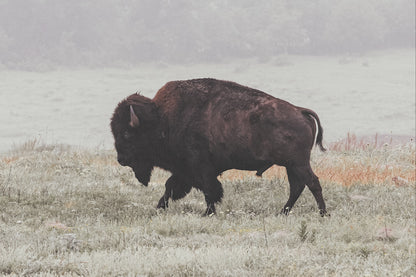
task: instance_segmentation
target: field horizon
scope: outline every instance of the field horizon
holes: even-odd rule
[[[288,183],[283,168],[274,167],[265,172],[264,178],[255,177],[253,172],[229,170],[220,177],[225,193],[222,203],[217,206],[217,215],[208,218],[200,216],[205,208],[202,193],[194,189],[183,199],[172,203],[166,211],[156,210],[157,201],[164,191],[164,183],[170,173],[155,168],[149,187],[140,186],[130,169],[117,165],[115,150],[78,149],[70,146],[44,144],[37,140],[31,140],[2,156],[0,162],[0,275],[21,276],[250,276],[254,275],[271,276],[415,276],[415,234],[415,142],[392,145],[387,143],[377,146],[358,140],[351,135],[347,141],[330,144],[328,152],[313,151],[312,166],[320,178],[330,217],[321,218],[311,193],[306,188],[289,216],[280,216],[279,212],[288,197]]]
[[[0,153],[7,152],[15,142],[18,145],[25,143],[28,139],[39,138],[50,144],[62,143],[91,148],[99,146],[104,149],[112,149],[113,141],[109,125],[112,113],[119,102],[129,95],[138,91],[146,97],[153,98],[157,91],[168,81],[208,77],[231,81],[260,90],[296,105],[314,110],[319,115],[324,131],[324,140],[331,142],[343,138],[347,132],[354,133],[358,136],[389,135],[395,137],[402,135],[415,137],[415,49],[393,49],[352,55],[309,56],[289,55],[279,55],[268,60],[246,59],[227,60],[221,63],[177,64],[144,63],[133,67],[105,68],[62,68],[51,71],[32,72],[28,71],[0,70],[0,124],[2,128],[0,139]]]

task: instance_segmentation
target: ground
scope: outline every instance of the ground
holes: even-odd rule
[[[154,209],[164,190],[163,184],[170,173],[156,169],[148,188],[141,186],[130,169],[117,165],[115,151],[84,150],[64,145],[50,145],[32,140],[1,157],[0,166],[0,275],[51,276],[254,276],[415,276],[415,234],[415,144],[376,147],[364,144],[333,144],[325,154],[314,150],[312,164],[321,181],[330,217],[320,218],[312,193],[305,189],[289,217],[278,214],[288,197],[288,183],[282,168],[271,168],[262,178],[255,177],[255,172],[228,171],[221,178],[224,185],[225,196],[214,217],[200,217],[205,207],[202,193],[194,190],[184,199],[172,203],[165,212]]]

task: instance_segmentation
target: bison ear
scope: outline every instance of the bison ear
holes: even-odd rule
[[[139,119],[135,113],[133,108],[130,104],[130,121],[129,125],[134,128],[138,127],[140,123]]]

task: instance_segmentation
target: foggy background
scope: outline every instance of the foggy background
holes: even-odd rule
[[[48,70],[57,67],[89,67],[134,65],[144,62],[185,63],[216,62],[238,58],[255,57],[262,61],[280,54],[298,54],[311,55],[364,53],[368,51],[400,47],[415,47],[415,0],[339,0],[335,1],[321,0],[282,0],[278,1],[262,0],[219,0],[205,1],[183,0],[61,0],[0,0],[0,67],[11,69]]]
[[[150,98],[168,81],[206,77],[229,80],[261,90],[297,105],[315,110],[320,117],[324,130],[324,141],[331,142],[346,137],[348,132],[363,136],[386,135],[415,137],[415,0],[278,0],[213,0],[209,1],[175,0],[0,0],[0,154],[29,140],[113,149],[113,140],[109,126],[111,115],[118,102],[137,91]]]

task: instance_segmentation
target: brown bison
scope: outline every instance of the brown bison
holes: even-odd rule
[[[230,169],[255,170],[259,176],[274,164],[286,167],[290,188],[290,196],[281,213],[288,214],[306,185],[307,185],[315,197],[322,217],[327,213],[320,183],[310,166],[310,155],[316,137],[316,144],[324,151],[322,144],[322,128],[317,114],[311,110],[298,107],[260,91],[231,82],[212,79],[197,79],[192,80],[169,82],[158,91],[154,98],[150,99],[139,94],[133,94],[118,104],[111,119],[111,126],[120,165],[132,167],[136,177],[143,185],[147,186],[153,167],[160,167],[173,173],[165,185],[166,189],[156,208],[167,208],[169,198],[176,200],[184,197],[194,187],[203,191],[207,205],[205,216],[215,212],[215,203],[220,202],[223,196],[223,188],[217,177],[223,172]]]

